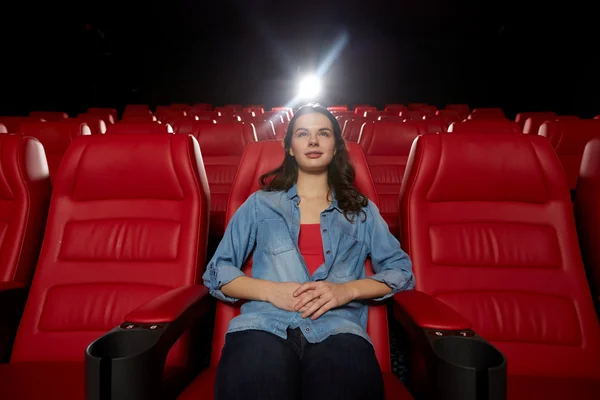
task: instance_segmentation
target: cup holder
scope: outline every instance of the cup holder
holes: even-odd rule
[[[435,359],[435,371],[431,371],[435,374],[436,382],[436,398],[443,399],[482,400],[504,400],[506,396],[506,360],[503,354],[490,344],[478,336],[471,337],[449,336],[433,338],[431,344]]]
[[[151,332],[145,331],[131,331],[115,330],[101,337],[90,345],[86,353],[93,357],[107,359],[117,359],[135,356],[142,353],[153,346],[157,339],[156,335]]]

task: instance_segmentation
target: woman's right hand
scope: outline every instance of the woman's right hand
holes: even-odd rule
[[[294,308],[298,301],[298,297],[294,297],[294,293],[302,284],[295,282],[273,282],[266,295],[267,301],[276,307],[288,311],[296,311]]]

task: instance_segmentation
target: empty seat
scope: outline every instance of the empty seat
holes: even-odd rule
[[[399,208],[398,210],[400,188],[411,147],[414,140],[418,135],[424,133],[424,124],[416,122],[397,123],[391,122],[378,122],[365,125],[360,144],[365,153],[380,203],[379,206],[381,215],[387,223],[390,231],[394,236],[399,237]]]
[[[600,139],[596,138],[591,140],[586,146],[583,154],[576,191],[575,200],[575,214],[583,260],[588,274],[589,281],[595,300],[600,307]]]
[[[200,124],[192,134],[196,137],[202,150],[202,155],[210,189],[210,234],[213,243],[223,236],[225,225],[225,216],[228,198],[246,143],[252,141],[244,131],[247,127],[243,124],[233,123],[224,123],[220,124]]]
[[[365,124],[368,122],[366,118],[362,117],[356,117],[345,121],[342,132],[343,137],[346,141],[353,142],[358,142],[361,135],[362,130]]]
[[[549,142],[540,136],[495,134],[479,135],[453,133],[419,136],[413,146],[402,185],[400,200],[401,239],[413,261],[417,288],[460,313],[470,321],[474,331],[495,345],[507,358],[508,378],[508,399],[563,399],[572,396],[579,399],[596,399],[600,390],[600,328],[592,303],[580,255],[566,177]]]
[[[174,132],[173,128],[168,124],[161,124],[149,122],[145,123],[133,122],[122,122],[124,121],[114,124],[108,126],[105,133],[108,134],[150,134],[148,133],[157,134],[173,134]]]
[[[250,143],[246,148],[238,174],[233,185],[227,209],[227,221],[229,221],[234,213],[251,194],[259,189],[258,182],[259,176],[280,165],[284,154],[280,143],[272,142]],[[367,331],[371,338],[379,364],[383,373],[387,399],[408,399],[412,398],[400,381],[393,373],[390,364],[389,343],[386,304],[370,304],[368,315]],[[233,304],[218,301],[212,350],[209,368],[205,369],[179,398],[179,400],[188,400],[202,398],[214,398],[214,384],[215,374],[225,340],[225,336],[230,320],[240,314],[240,302]],[[377,204],[377,194],[374,189],[363,153],[357,144],[347,143],[350,158],[356,172],[355,183],[358,189]],[[242,269],[250,276],[252,262],[248,261]],[[371,264],[367,262],[367,276],[372,274]],[[239,368],[252,368],[252,366],[246,365]]]
[[[400,111],[399,116],[403,117],[405,119],[403,120],[411,121],[422,120],[424,115],[420,110],[410,109],[406,109],[408,110],[404,110]]]
[[[105,120],[106,124],[110,123],[111,124],[115,123],[118,119],[118,117],[117,110],[112,108],[88,108],[87,114],[90,115],[95,115],[103,117],[110,115],[110,118],[106,119]]]
[[[66,120],[58,122],[29,122],[20,124],[19,129],[19,133],[25,136],[30,136],[34,137],[40,141],[44,147],[50,175],[51,182],[54,182],[54,178],[59,168],[62,159],[69,146],[73,140],[80,136],[91,135],[91,131],[87,124],[83,122],[75,120],[74,121]]]
[[[550,142],[554,148],[566,173],[570,189],[575,191],[584,149],[587,143],[592,139],[600,136],[600,120],[588,120],[570,119],[568,120],[561,120],[547,121],[543,123],[539,130],[539,135],[546,137]]]
[[[15,133],[19,132],[19,128],[21,123],[30,122],[41,122],[40,118],[23,117],[13,116],[0,116],[0,122],[5,126],[8,133]]]
[[[4,124],[0,122],[0,134],[8,133],[8,129],[7,128]]]
[[[477,108],[472,110],[471,114],[468,117],[468,119],[491,118],[505,118],[504,111],[500,108]]]
[[[38,118],[48,122],[59,121],[69,118],[68,114],[64,112],[39,111],[32,111],[34,112],[30,112],[29,117],[34,118]]]
[[[0,218],[0,321],[0,362],[7,362],[10,348],[25,302],[41,246],[50,198],[51,189],[48,168],[43,147],[39,141],[33,138],[16,135],[0,135]],[[1,387],[0,397],[3,397]]]
[[[556,112],[521,112],[516,115],[515,121],[520,127],[522,131],[528,118],[534,117],[545,118],[545,120],[551,119],[556,116]]]
[[[367,105],[357,105],[356,107],[355,105],[354,113],[358,116],[362,117],[365,116],[365,112],[370,111],[376,111],[377,109],[376,107]]]
[[[271,120],[251,120],[245,124],[249,125],[252,130],[255,137],[255,141],[277,140],[274,124]]]
[[[146,319],[153,318],[157,321],[170,313],[183,287],[197,284],[204,270],[208,208],[208,191],[199,148],[194,138],[183,135],[94,135],[76,139],[66,155],[55,182],[42,249],[9,364],[0,364],[0,397],[7,399],[58,398],[65,399],[85,399],[84,355],[89,344],[105,332],[122,324],[126,315],[141,306]],[[175,378],[188,367],[188,341],[184,337],[171,351],[167,358],[164,376]],[[159,296],[171,298],[171,308],[163,307],[161,316],[151,316],[145,303],[153,304]],[[137,321],[137,326],[148,332],[151,325]],[[158,333],[163,327],[155,326]]]
[[[540,126],[545,122],[551,120],[561,120],[580,119],[576,116],[557,116],[551,117],[537,116],[533,116],[526,119],[523,128],[523,133],[528,134],[538,134]]]
[[[483,134],[494,133],[521,134],[522,132],[520,127],[516,122],[503,119],[484,118],[482,119],[467,120],[462,122],[456,122],[450,125],[447,132],[460,133],[473,133],[477,134],[479,133]]]
[[[107,128],[107,124],[104,119],[111,116],[107,113],[105,116],[99,115],[83,114],[79,114],[76,119],[87,124],[88,127],[90,128],[91,134],[104,134]]]

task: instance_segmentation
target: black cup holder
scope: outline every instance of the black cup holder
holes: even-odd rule
[[[149,329],[143,326],[129,325],[130,329],[118,327],[94,341],[86,350],[85,364],[86,378],[86,400],[112,400],[125,399],[129,400],[156,399],[160,398],[162,375],[162,370],[155,367],[164,365],[165,352],[159,348],[159,340],[163,331],[160,327],[156,329]]]
[[[503,354],[482,338],[476,335],[471,337],[451,336],[434,337],[430,336],[430,340],[435,360],[435,371],[433,371],[436,381],[436,399],[485,400],[506,400],[506,360]]]

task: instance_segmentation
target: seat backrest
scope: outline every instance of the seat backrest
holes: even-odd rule
[[[24,287],[29,287],[38,257],[43,236],[50,199],[51,190],[48,167],[43,147],[39,141],[33,138],[7,134],[0,136],[0,282],[13,282]]]
[[[173,134],[174,131],[170,124],[161,124],[153,122],[120,122],[118,123],[109,125],[106,129],[105,134]]]
[[[500,108],[477,108],[472,110],[471,114],[468,117],[468,119],[491,118],[505,118],[504,111]]]
[[[261,175],[281,165],[284,157],[284,150],[279,142],[264,142],[250,143],[246,148],[233,185],[227,208],[227,223],[236,211],[251,194],[260,189],[258,180]],[[379,363],[383,372],[391,371],[389,358],[390,354],[386,304],[383,303],[369,305],[367,331],[372,340]],[[216,316],[211,359],[211,366],[217,366],[224,344],[225,336],[230,320],[240,314],[240,302],[233,304],[218,302]],[[346,143],[356,174],[354,183],[358,189],[376,204],[378,204],[377,194],[370,174],[364,154],[358,144],[352,143]],[[252,259],[250,258],[243,267],[243,271],[247,274],[251,273]],[[368,276],[373,273],[369,260],[366,266]]]
[[[578,231],[578,235],[583,258],[592,292],[596,300],[600,303],[600,246],[598,246],[600,234],[600,139],[593,139],[586,145],[582,159],[575,199],[575,215]]]
[[[403,122],[397,123],[384,121],[366,124],[359,144],[364,150],[380,203],[380,213],[387,223],[391,233],[398,238],[399,232],[398,220],[399,216],[398,204],[401,184],[411,147],[414,140],[418,135],[423,133],[424,125],[419,122]]]
[[[7,128],[4,124],[0,122],[0,134],[4,134],[8,133],[8,129]]]
[[[527,119],[533,117],[544,118],[545,120],[552,119],[556,116],[556,112],[547,111],[549,112],[522,112],[517,114],[515,120],[515,121],[520,127],[522,131],[524,129],[525,123]]]
[[[416,288],[431,295],[450,306],[470,320],[475,331],[491,342],[508,357],[509,374],[585,378],[600,376],[600,330],[585,276],[579,249],[566,177],[550,144],[541,136],[496,134],[480,135],[451,133],[423,135],[414,142],[402,185],[400,200],[401,234],[403,246],[412,258],[416,280]]]
[[[58,121],[69,118],[68,114],[64,112],[41,111],[34,111],[30,112],[29,117],[42,119],[49,122],[54,121]]]
[[[41,253],[12,354],[12,362],[39,361],[83,361],[85,348],[100,335],[121,323],[126,314],[144,303],[177,287],[200,283],[205,264],[207,238],[209,195],[199,147],[195,139],[187,135],[95,135],[78,138],[72,143],[56,176]],[[186,347],[180,346],[171,352],[167,362],[168,366],[182,366],[186,361]]]
[[[489,134],[490,133],[522,134],[522,130],[516,122],[505,119],[483,118],[481,119],[468,120],[466,121],[452,123],[448,129],[448,132],[459,133]]]
[[[209,184],[211,201],[210,208],[210,232],[211,236],[219,237],[223,235],[225,227],[225,214],[229,195],[235,175],[247,142],[252,141],[248,137],[247,130],[252,128],[247,124],[235,123],[219,123],[217,124],[198,124],[192,134],[198,141],[201,149]]]
[[[57,171],[61,163],[63,156],[74,139],[80,136],[87,135],[91,135],[91,131],[87,124],[78,120],[66,120],[55,122],[28,122],[19,124],[19,134],[34,137],[40,141],[44,147],[45,152],[50,174],[51,182],[53,182]]]
[[[562,120],[545,121],[539,128],[539,135],[546,137],[550,142],[554,148],[566,173],[570,189],[575,191],[584,149],[587,143],[592,139],[600,136],[600,120],[586,120],[572,119]]]
[[[368,122],[366,118],[362,117],[357,117],[350,119],[346,120],[344,124],[342,133],[343,137],[346,141],[353,142],[358,142],[361,135],[362,130],[365,124]]]

